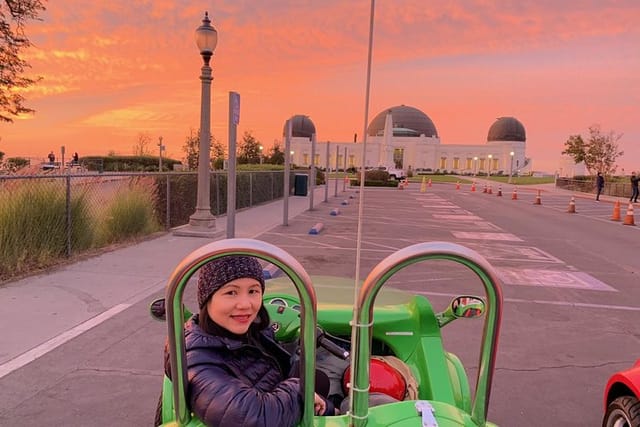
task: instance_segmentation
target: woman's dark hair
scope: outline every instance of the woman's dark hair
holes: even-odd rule
[[[198,323],[201,330],[210,335],[223,336],[232,336],[235,335],[213,321],[210,317],[207,310],[208,300],[199,311]],[[250,326],[248,330],[248,334],[254,337],[256,337],[258,333],[266,328],[270,325],[270,319],[266,309],[263,304],[259,310],[256,318]]]

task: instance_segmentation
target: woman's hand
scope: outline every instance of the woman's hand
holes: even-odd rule
[[[314,393],[314,411],[315,415],[323,415],[326,410],[326,403],[323,398],[316,393]]]

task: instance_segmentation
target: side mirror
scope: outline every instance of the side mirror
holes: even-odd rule
[[[436,316],[439,326],[442,327],[454,320],[460,318],[474,318],[482,316],[485,311],[485,303],[481,298],[474,296],[460,296],[453,299],[445,311],[436,314]]]
[[[454,299],[451,303],[451,308],[453,315],[457,318],[473,318],[483,316],[485,309],[485,304],[483,300],[477,297],[471,296],[461,296]]]
[[[150,304],[149,309],[152,318],[159,321],[166,321],[166,317],[165,298],[160,298],[155,300]]]

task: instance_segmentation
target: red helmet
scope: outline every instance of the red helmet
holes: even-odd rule
[[[369,392],[372,393],[376,392],[383,393],[392,397],[397,400],[402,401],[406,393],[406,382],[402,374],[391,365],[380,359],[370,359],[370,387]],[[350,367],[347,367],[343,375],[343,389],[346,395],[348,392],[348,386],[350,379]]]

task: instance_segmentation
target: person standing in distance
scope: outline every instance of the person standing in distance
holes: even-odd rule
[[[640,176],[636,176],[636,171],[632,172],[630,180],[632,189],[632,194],[630,199],[630,203],[631,202],[637,203],[638,201]]]
[[[599,200],[600,195],[604,188],[605,182],[604,177],[603,177],[601,172],[597,172],[596,184],[597,188],[596,201],[600,201]]]

